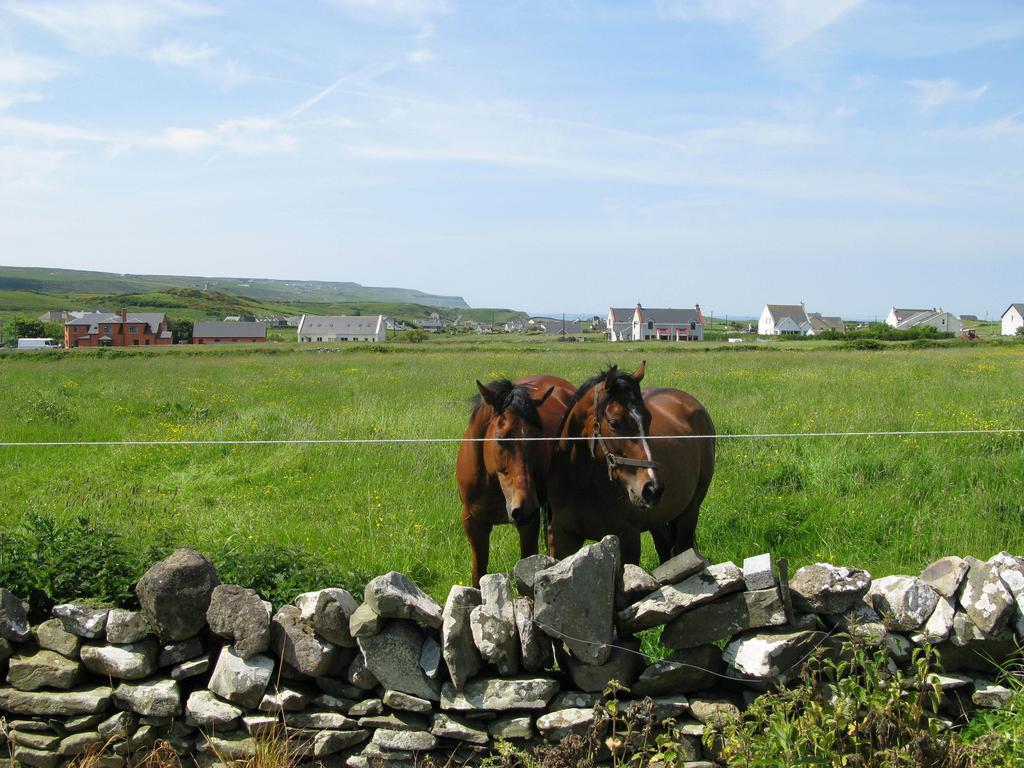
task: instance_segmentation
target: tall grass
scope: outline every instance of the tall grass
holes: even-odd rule
[[[464,341],[403,347],[315,349],[288,347],[196,354],[177,349],[148,354],[69,354],[50,358],[0,357],[0,441],[228,439],[371,437],[461,437],[475,380],[548,371],[579,383],[612,360],[627,369],[648,358],[646,385],[681,387],[707,405],[720,434],[1024,427],[1024,345],[866,351],[776,346],[746,354],[706,353],[680,346],[479,342]],[[371,575],[391,569],[406,571],[437,597],[469,577],[468,549],[461,530],[454,472],[457,444],[400,445],[0,448],[0,528],[11,529],[31,513],[62,519],[83,516],[120,533],[123,541],[140,554],[187,544],[216,556],[239,573],[262,552],[305,553],[313,564],[282,585],[282,592],[331,579],[356,588]],[[768,549],[798,565],[823,560],[856,564],[878,574],[916,571],[938,556],[955,553],[986,558],[1002,548],[1024,553],[1024,437],[972,436],[719,440],[717,472],[698,527],[698,544],[712,560],[737,559]],[[518,555],[516,533],[504,526],[492,536],[492,569],[510,569]],[[647,542],[643,563],[653,566],[654,552]]]

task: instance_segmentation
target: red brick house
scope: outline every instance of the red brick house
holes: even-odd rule
[[[198,322],[194,323],[192,344],[245,343],[258,343],[267,341],[267,324],[260,322],[234,321],[224,322]]]
[[[65,325],[64,336],[64,348],[103,347],[122,347],[168,345],[172,345],[172,333],[168,329],[165,315],[161,313],[129,313],[126,309],[116,313],[90,313],[68,321]]]

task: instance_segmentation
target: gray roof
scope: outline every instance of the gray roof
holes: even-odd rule
[[[635,307],[621,308],[623,307],[611,307],[610,310],[614,317],[614,322],[626,322],[631,323],[635,312]]]
[[[1016,309],[1019,314],[1024,318],[1024,303],[1011,303],[1004,312],[1002,316],[1005,316],[1006,314],[1011,308]]]
[[[151,332],[156,333],[165,316],[163,313],[135,313],[129,312],[124,320],[119,313],[85,313],[80,316],[68,321],[65,325],[86,325],[90,326],[88,333],[97,333],[99,324],[107,324],[125,322],[149,325]]]
[[[193,338],[241,338],[266,337],[267,327],[265,323],[259,322],[247,322],[217,321],[207,322],[195,322],[193,330]]]
[[[567,335],[581,335],[583,332],[582,321],[572,321],[566,320],[564,323],[564,333]],[[562,335],[563,329],[563,324],[561,320],[555,320],[545,323],[545,332],[549,335]]]
[[[824,316],[820,313],[809,313],[808,317],[814,330],[834,330],[842,332],[845,331],[845,324],[841,317],[831,316]]]
[[[933,308],[916,309],[910,308],[897,308],[893,307],[892,312],[895,314],[897,323],[901,324],[907,319],[913,316],[933,313],[937,310]]]
[[[699,312],[695,309],[655,308],[641,307],[640,312],[644,322],[651,321],[660,324],[687,325],[693,322],[702,323]]]
[[[810,322],[809,318],[803,305],[786,305],[766,304],[769,312],[775,320],[777,326],[784,317],[789,317],[792,321],[798,325]]]
[[[301,335],[332,334],[347,335],[356,335],[375,334],[383,322],[383,315],[349,316],[327,316],[303,315],[297,332]]]

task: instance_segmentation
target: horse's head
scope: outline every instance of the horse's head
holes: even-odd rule
[[[534,477],[537,442],[522,439],[543,437],[543,426],[538,409],[552,393],[554,386],[537,399],[533,398],[530,390],[522,385],[514,385],[506,379],[486,385],[476,382],[480,392],[478,406],[485,404],[490,407],[491,413],[484,436],[486,440],[482,447],[483,460],[488,476],[497,477],[505,502],[509,522],[522,526],[534,521],[539,511],[539,502]]]
[[[584,436],[589,436],[590,453],[596,459],[602,459],[607,463],[609,479],[620,486],[634,506],[645,509],[655,506],[660,500],[664,490],[658,465],[653,458],[647,437],[651,421],[651,415],[644,402],[639,385],[645,373],[645,362],[633,374],[620,371],[614,366],[606,370],[581,401],[588,401],[589,413],[584,423]]]

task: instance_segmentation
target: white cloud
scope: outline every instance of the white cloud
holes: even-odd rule
[[[59,77],[68,71],[66,65],[50,59],[32,55],[9,51],[0,53],[0,84],[11,85],[19,85],[45,82]]]
[[[361,18],[383,22],[402,22],[423,23],[424,19],[452,12],[454,4],[449,0],[332,0],[333,4]],[[432,35],[433,29],[429,26],[420,29],[429,29]]]
[[[409,52],[406,56],[407,60],[412,64],[421,65],[426,64],[437,59],[437,55],[430,48],[420,48]]]
[[[234,86],[249,78],[249,72],[236,61],[225,59],[220,50],[204,43],[193,43],[180,39],[169,39],[150,51],[149,58],[156,63],[195,71],[225,88]]]
[[[20,103],[31,103],[46,100],[45,96],[41,94],[32,92],[8,92],[0,91],[0,111]]]
[[[954,81],[950,79],[942,79],[938,80],[909,80],[906,84],[917,91],[916,100],[921,111],[927,112],[952,102],[972,103],[982,96],[989,88],[987,84],[971,89],[963,89]]]
[[[861,4],[864,0],[658,0],[657,7],[663,17],[681,21],[704,21],[748,28],[764,40],[770,52],[776,53],[809,39],[837,21]]]
[[[165,24],[182,18],[200,18],[215,15],[219,12],[209,5],[178,0],[83,0],[73,2],[44,2],[17,0],[7,4],[6,9],[23,20],[33,24],[62,39],[69,48],[82,53],[106,55],[135,52],[142,46],[147,34]]]

